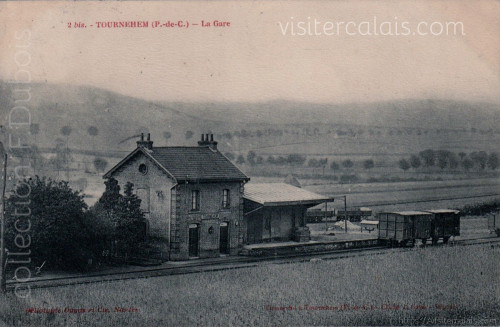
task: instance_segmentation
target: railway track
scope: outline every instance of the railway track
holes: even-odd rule
[[[149,278],[165,276],[217,271],[255,267],[260,265],[271,264],[284,264],[311,261],[311,259],[322,260],[332,260],[346,258],[386,254],[390,251],[395,252],[412,251],[414,248],[389,248],[386,246],[373,246],[371,247],[350,249],[334,250],[310,253],[297,253],[282,255],[262,257],[228,257],[227,260],[222,260],[210,263],[195,261],[193,263],[176,266],[147,268],[147,269],[122,272],[106,273],[100,273],[84,276],[76,276],[58,277],[39,279],[35,279],[25,282],[7,281],[7,290],[13,290],[17,285],[28,286],[32,289],[96,283],[144,278]],[[493,246],[500,246],[500,238],[488,237],[450,242],[447,246],[468,246],[489,244]]]

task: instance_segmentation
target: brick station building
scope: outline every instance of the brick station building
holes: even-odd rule
[[[203,135],[197,146],[187,147],[154,147],[149,134],[146,141],[143,134],[137,144],[137,148],[105,174],[103,178],[115,178],[122,187],[128,182],[133,183],[148,223],[148,234],[164,244],[164,251],[170,260],[184,260],[195,257],[203,258],[237,254],[243,243],[243,198],[244,184],[250,179],[217,149],[217,142],[213,140],[213,135]]]

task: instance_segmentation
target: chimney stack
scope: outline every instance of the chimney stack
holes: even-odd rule
[[[151,150],[153,147],[153,141],[151,141],[151,137],[149,132],[147,135],[147,139],[145,142],[144,137],[144,133],[141,133],[141,137],[139,141],[137,141],[137,146],[140,147],[147,148],[145,149]]]
[[[197,142],[199,146],[207,146],[214,150],[217,150],[217,146],[218,142],[216,141],[214,141],[213,134],[201,134],[201,140]]]

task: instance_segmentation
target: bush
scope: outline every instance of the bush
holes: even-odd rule
[[[463,215],[468,215],[475,216],[496,212],[500,207],[500,199],[496,199],[498,200],[494,200],[487,202],[479,204],[469,205],[465,206],[460,210]]]
[[[78,191],[73,191],[65,181],[60,182],[36,176],[35,178],[26,179],[17,185],[6,202],[6,247],[13,252],[19,252],[20,244],[28,245],[25,250],[29,249],[34,263],[39,265],[45,261],[48,267],[64,269],[84,269],[87,265],[88,260],[94,257],[92,250],[88,247],[89,241],[89,233],[85,221],[85,211],[88,207],[83,200],[83,195]],[[24,233],[20,233],[20,230],[28,230]],[[22,217],[21,213],[29,214]]]

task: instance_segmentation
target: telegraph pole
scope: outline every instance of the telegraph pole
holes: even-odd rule
[[[1,273],[0,280],[0,289],[2,293],[6,292],[5,258],[5,201],[5,197],[7,178],[7,154],[4,150],[3,145],[0,141],[0,152],[3,152],[3,175],[2,196],[0,216],[1,216],[0,227],[0,275]]]
[[[345,227],[345,233],[347,233],[347,210],[346,199],[346,195],[344,195],[344,209],[345,217],[344,215]]]
[[[327,213],[327,201],[325,201],[324,213],[325,225],[326,231],[328,231]]]
[[[327,215],[327,201],[325,201],[325,205],[324,210],[325,210],[324,214],[325,224],[325,228],[326,232],[328,232],[328,228]],[[325,165],[323,165],[323,171],[322,176],[324,181],[325,168]]]

